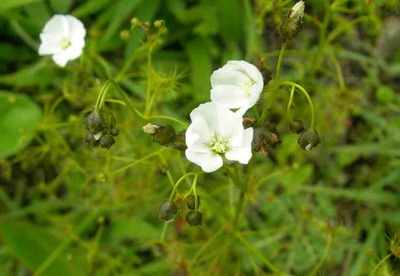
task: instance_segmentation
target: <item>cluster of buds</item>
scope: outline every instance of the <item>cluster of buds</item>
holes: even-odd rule
[[[190,195],[187,200],[187,206],[189,209],[188,213],[186,214],[185,219],[191,227],[192,226],[198,226],[202,224],[203,216],[202,218],[202,213],[197,210],[200,205],[200,198],[197,194],[197,209],[196,206],[196,200],[194,196],[192,195]]]
[[[148,123],[142,128],[144,133],[153,136],[153,141],[158,143],[161,145],[174,148],[182,151],[186,149],[185,136],[185,132],[176,133],[176,132],[172,126],[168,124],[164,125],[160,125]]]
[[[119,130],[115,126],[116,123],[114,115],[110,112],[104,111],[99,111],[95,109],[87,114],[84,119],[84,123],[87,129],[87,132],[85,140],[90,147],[95,147],[110,148],[115,142],[114,137],[119,134]]]
[[[304,129],[303,121],[299,120],[294,120],[289,124],[289,129],[293,132],[297,134],[299,134],[298,143],[302,149],[306,150],[310,150],[318,145],[321,141],[318,132],[314,129],[312,128],[308,129]]]
[[[200,198],[201,197],[197,196],[197,203],[194,196],[190,195],[187,199],[186,204],[189,210],[185,217],[185,219],[190,226],[200,226],[203,220],[202,213],[197,210],[200,204]],[[163,221],[169,221],[173,219],[178,212],[178,208],[174,201],[170,199],[160,203],[158,211],[159,219]]]
[[[148,41],[153,42],[161,43],[163,41],[160,37],[160,35],[167,33],[168,30],[165,24],[165,20],[157,20],[153,22],[153,24],[148,23],[150,22],[143,22],[138,19],[138,18],[135,17],[131,19],[131,26],[132,30],[136,29],[140,29],[144,31],[147,35],[147,37]]]
[[[282,17],[282,22],[279,29],[279,34],[281,38],[285,41],[288,41],[296,37],[301,31],[303,27],[303,22],[304,10],[305,6],[304,1],[299,1],[294,5],[290,11],[284,13]]]

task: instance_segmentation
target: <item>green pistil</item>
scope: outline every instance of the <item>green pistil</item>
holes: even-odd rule
[[[216,135],[212,142],[211,143],[211,150],[219,154],[221,154],[225,153],[228,149],[228,139],[224,139]]]
[[[70,39],[66,38],[63,38],[60,44],[61,48],[65,50],[66,49],[70,47],[72,43],[71,43]]]

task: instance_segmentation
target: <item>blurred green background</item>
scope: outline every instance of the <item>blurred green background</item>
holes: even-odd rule
[[[278,91],[268,119],[276,125],[282,143],[267,156],[253,155],[254,166],[247,189],[242,193],[223,172],[201,175],[198,185],[204,222],[202,226],[190,227],[184,220],[186,206],[178,200],[190,187],[190,181],[182,186],[177,197],[179,209],[177,218],[171,222],[158,221],[157,205],[169,196],[173,185],[184,173],[199,169],[186,160],[183,153],[154,144],[142,131],[143,121],[139,120],[126,108],[110,104],[121,133],[111,150],[89,148],[84,141],[85,129],[82,123],[84,114],[93,108],[102,83],[118,72],[128,60],[133,61],[119,83],[139,110],[143,110],[148,84],[157,94],[152,114],[170,116],[188,122],[190,110],[209,100],[210,74],[229,60],[242,59],[255,64],[263,58],[267,67],[274,72],[281,42],[276,32],[281,22],[281,14],[291,8],[296,2],[279,0],[88,0],[3,0],[0,9],[0,275],[153,275],[263,275],[285,273],[291,275],[400,275],[400,168],[400,4],[398,0],[307,0],[303,32],[288,44],[283,63],[281,78],[298,82],[311,94],[316,110],[316,124],[322,143],[310,152],[302,150],[297,144],[297,136],[289,132],[285,115],[288,92]],[[60,69],[49,57],[38,57],[39,33],[53,14],[71,14],[79,18],[87,29],[86,44],[83,56]],[[149,22],[159,19],[165,20],[168,31],[153,51],[151,72],[148,67],[146,37],[141,29],[131,30],[130,20],[134,17]],[[294,115],[308,123],[307,101],[296,94]],[[235,213],[240,210],[240,224],[234,228]],[[184,130],[179,124],[173,124],[177,130]]]

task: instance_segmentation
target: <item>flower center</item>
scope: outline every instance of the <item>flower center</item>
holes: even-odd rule
[[[72,45],[71,40],[67,38],[63,38],[60,43],[60,47],[64,50],[68,48]]]
[[[220,135],[215,135],[211,143],[211,150],[219,154],[222,154],[226,152],[228,148],[228,145],[229,139],[225,139],[219,136]]]
[[[252,88],[252,86],[256,83],[251,79],[249,79],[249,80],[243,83],[242,82],[241,88],[245,95],[248,96],[251,94]]]

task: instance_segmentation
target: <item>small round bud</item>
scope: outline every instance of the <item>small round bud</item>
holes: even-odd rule
[[[115,141],[111,134],[105,134],[107,135],[103,135],[100,139],[100,146],[103,148],[110,148],[115,142]]]
[[[153,137],[153,140],[161,145],[168,145],[173,143],[176,139],[176,135],[175,131],[172,126],[168,125],[164,125],[166,126],[160,126],[156,131]]]
[[[159,219],[164,221],[168,221],[172,219],[177,212],[177,207],[174,202],[167,200],[168,201],[164,201],[159,204]]]
[[[275,147],[276,145],[280,143],[279,137],[275,129],[264,125],[264,126],[256,128],[254,128],[254,132],[252,144],[253,149],[259,153],[259,154],[266,155],[268,154],[268,150]]]
[[[92,134],[96,134],[106,129],[106,124],[101,114],[100,114],[95,110],[86,115],[86,116],[84,120],[84,123],[87,128]]]
[[[99,141],[96,139],[95,139],[94,135],[89,132],[86,135],[85,140],[86,142],[91,148],[99,146]]]
[[[134,28],[141,27],[142,26],[142,22],[137,18],[135,17],[131,19],[131,24],[132,28]]]
[[[119,132],[119,129],[115,128],[113,128],[110,130],[110,134],[113,136],[118,136]]]
[[[310,150],[315,147],[321,142],[318,133],[315,129],[308,129],[299,134],[300,135],[298,141],[298,143],[301,147],[302,148],[306,150]]]
[[[126,30],[122,30],[120,33],[120,38],[125,41],[129,39],[130,35],[129,31],[125,29]]]
[[[187,207],[190,209],[194,210],[196,208],[195,203],[195,197],[192,195],[190,195],[187,199]],[[200,206],[200,197],[198,194],[197,197],[198,206]]]
[[[154,27],[159,28],[161,28],[165,26],[165,21],[163,20],[157,20],[153,23],[154,25]]]
[[[302,121],[300,120],[293,120],[292,122],[291,120],[289,127],[290,131],[292,131],[294,133],[298,134],[304,130],[304,126]]]
[[[190,211],[186,214],[185,219],[191,227],[195,226],[198,226],[202,224],[202,213],[197,211]]]

